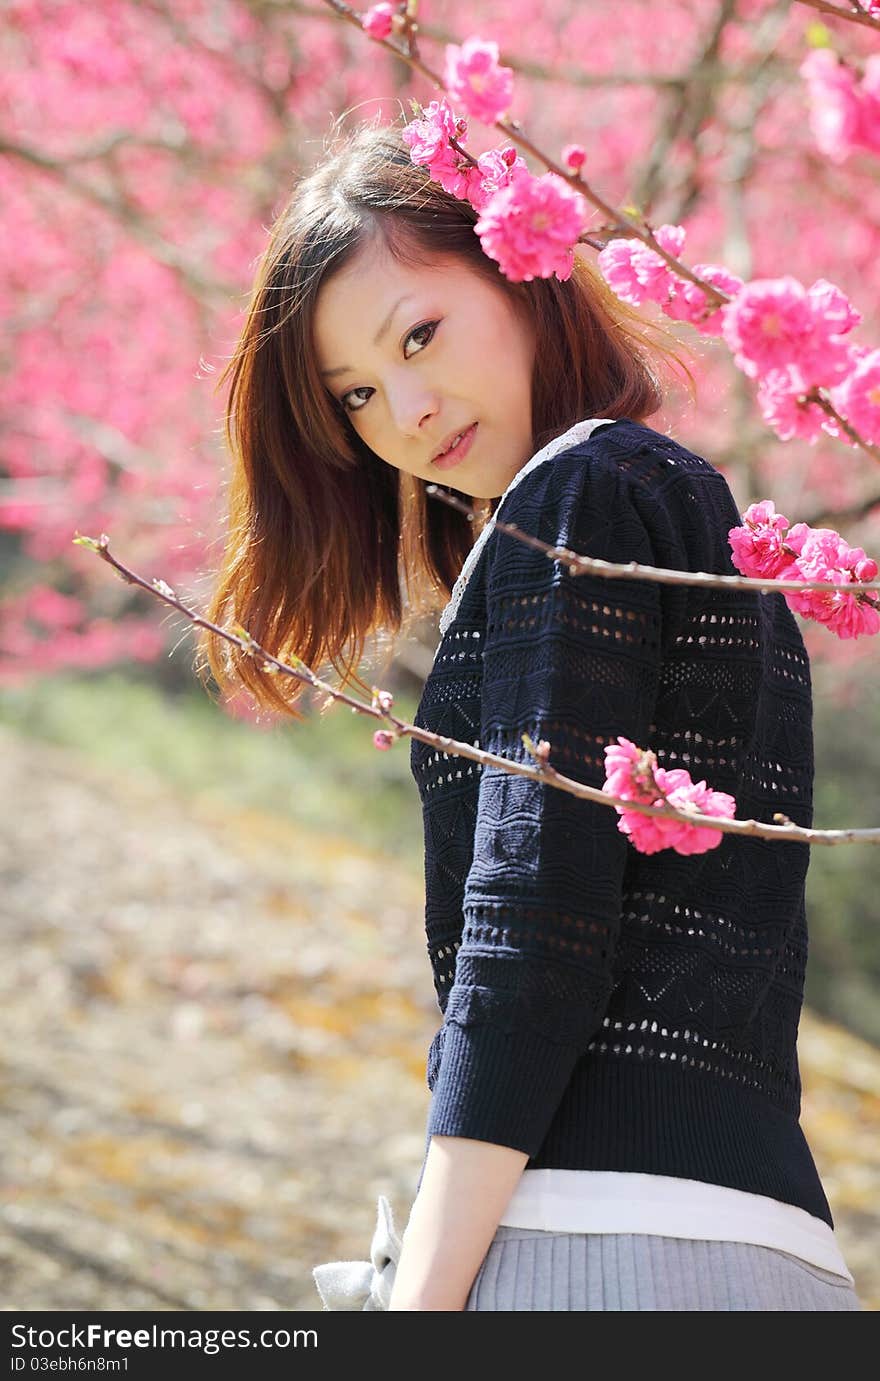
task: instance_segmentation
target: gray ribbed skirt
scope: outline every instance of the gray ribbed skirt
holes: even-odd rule
[[[852,1285],[842,1277],[777,1249],[745,1243],[683,1239],[650,1234],[561,1233],[499,1225],[471,1288],[464,1310],[485,1312],[544,1311],[859,1311],[863,1308]]]

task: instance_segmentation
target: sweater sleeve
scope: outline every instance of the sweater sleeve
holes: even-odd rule
[[[480,778],[473,856],[464,891],[462,936],[443,1020],[443,1044],[428,1120],[428,1133],[483,1140],[537,1155],[574,1067],[602,1020],[612,988],[611,965],[620,923],[622,881],[629,845],[615,808],[575,797],[554,787],[484,764]],[[601,789],[605,781],[604,746],[620,735],[649,748],[661,660],[664,588],[656,582],[571,574],[567,565],[496,529],[486,545],[487,627],[484,646],[480,747],[520,762],[534,762],[521,741],[522,732],[551,743],[550,763],[562,774]],[[625,474],[604,459],[596,463],[582,450],[560,454],[528,474],[506,495],[496,517],[550,543],[605,560],[658,564],[643,517],[644,495],[633,496]]]

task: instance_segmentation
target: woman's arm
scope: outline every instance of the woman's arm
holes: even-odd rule
[[[419,1189],[405,1230],[389,1310],[406,1311],[463,1311],[474,1280],[508,1202],[528,1160],[528,1155],[512,1148],[466,1138],[434,1135],[431,1139]]]

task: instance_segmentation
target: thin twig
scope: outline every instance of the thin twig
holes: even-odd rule
[[[393,727],[396,737],[412,737],[448,755],[459,756],[543,783],[592,802],[662,818],[677,819],[696,827],[703,826],[723,832],[787,842],[832,845],[847,843],[880,844],[880,828],[824,830],[796,826],[784,813],[774,812],[775,825],[752,819],[742,820],[706,815],[693,810],[681,811],[667,805],[657,806],[610,795],[602,789],[590,787],[558,773],[543,757],[533,767],[421,728],[400,719],[378,703],[382,693],[374,688],[374,703],[370,705],[326,684],[297,657],[295,666],[281,661],[261,647],[244,628],[237,634],[219,626],[190,610],[161,578],[148,582],[118,561],[109,549],[109,538],[105,533],[96,539],[77,533],[72,541],[95,552],[128,583],[136,585],[181,612],[196,625],[207,628],[261,662],[263,670],[291,676],[308,684],[314,691],[345,704],[358,713],[365,714]]]
[[[858,446],[874,459],[880,462],[880,445],[870,443],[864,440],[848,420],[844,418],[819,386],[813,386],[804,396],[807,403],[812,403],[819,407],[838,424],[854,444]]]
[[[663,584],[692,585],[703,587],[756,589],[766,593],[775,590],[801,591],[811,589],[850,594],[871,590],[880,590],[880,578],[867,582],[838,583],[825,581],[773,579],[769,580],[752,577],[723,575],[658,567],[634,562],[616,563],[584,556],[562,546],[554,546],[520,530],[516,524],[509,524],[496,519],[494,523],[495,528],[542,552],[551,560],[565,562],[573,576],[590,573],[609,578],[651,579]],[[426,494],[437,498],[471,518],[475,517],[474,510],[448,491],[433,483],[425,486]]]
[[[847,10],[826,0],[796,0],[796,1],[827,15],[846,20],[880,31],[880,21],[866,12],[855,3]]]

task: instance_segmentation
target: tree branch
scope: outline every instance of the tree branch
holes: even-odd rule
[[[843,19],[880,31],[880,21],[867,13],[857,4],[853,3],[849,9],[845,9],[838,5],[829,3],[829,0],[795,0],[796,3],[800,3],[814,9],[823,14]]]
[[[616,563],[581,555],[561,546],[554,546],[520,530],[517,526],[496,520],[494,527],[546,555],[549,560],[566,562],[572,576],[593,574],[608,578],[647,579],[670,585],[693,585],[702,588],[736,588],[753,589],[763,592],[815,589],[848,594],[880,589],[880,578],[867,582],[842,584],[827,581],[773,580],[662,568],[634,562]],[[455,495],[435,484],[426,484],[425,492],[472,518],[473,510]]]
[[[741,820],[676,810],[668,805],[658,806],[614,796],[602,789],[590,787],[558,773],[548,762],[545,753],[535,752],[535,768],[412,725],[391,713],[391,694],[374,687],[371,706],[323,682],[297,657],[295,666],[282,662],[266,651],[239,625],[237,633],[224,629],[190,610],[163,579],[154,579],[150,584],[116,559],[109,551],[109,537],[103,533],[98,540],[77,533],[72,541],[91,550],[112,566],[127,583],[136,585],[184,614],[192,623],[208,629],[239,647],[246,654],[261,661],[263,671],[288,675],[309,685],[318,694],[343,703],[353,710],[390,725],[394,737],[413,737],[442,752],[499,768],[514,775],[526,776],[589,801],[662,818],[679,819],[693,826],[703,826],[724,832],[785,842],[793,841],[827,845],[850,843],[880,844],[880,828],[821,830],[797,826],[780,811],[773,815],[778,824],[769,824],[753,819]],[[594,565],[611,570],[611,563],[598,562]],[[527,735],[523,735],[531,752],[534,748]],[[523,536],[514,528],[511,534]]]

